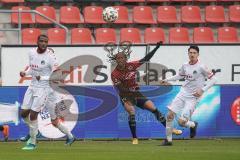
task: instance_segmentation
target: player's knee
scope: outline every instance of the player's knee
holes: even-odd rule
[[[30,111],[28,110],[21,110],[21,113],[20,114],[22,118],[26,118],[28,116]]]
[[[58,123],[58,119],[53,119],[55,120],[51,120],[52,125],[55,127],[57,127]]]
[[[37,120],[38,112],[32,111],[30,111],[30,120],[32,121]]]
[[[184,119],[179,118],[178,120],[178,124],[182,127],[184,127],[186,122]]]
[[[129,115],[129,125],[132,126],[136,126],[135,115]]]
[[[172,121],[174,118],[174,113],[172,112],[168,112],[167,117],[167,121]]]

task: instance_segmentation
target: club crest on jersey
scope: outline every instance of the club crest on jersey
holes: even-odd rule
[[[194,69],[193,74],[197,74],[197,71],[195,70]]]
[[[133,68],[134,67],[130,66],[129,65],[128,70],[132,70]]]
[[[41,64],[44,65],[45,63],[44,59],[43,61],[42,59]]]

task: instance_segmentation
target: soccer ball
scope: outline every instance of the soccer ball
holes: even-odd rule
[[[105,22],[110,23],[112,23],[116,21],[118,17],[118,13],[117,9],[116,9],[112,7],[106,7],[103,11],[102,15]]]

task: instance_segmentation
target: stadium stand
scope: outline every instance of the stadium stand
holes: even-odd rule
[[[8,2],[7,9],[16,10],[35,10],[43,14],[49,18],[67,27],[71,31],[66,37],[70,44],[101,44],[107,41],[112,41],[117,42],[127,40],[133,41],[133,43],[154,43],[161,40],[165,43],[224,43],[225,40],[228,43],[240,43],[236,37],[239,37],[240,7],[240,0],[158,0],[119,0],[111,1],[110,5],[118,9],[119,15],[117,21],[112,24],[108,24],[103,20],[102,15],[103,7],[104,9],[109,1],[99,1],[89,0],[85,3],[81,0],[0,0],[4,7]],[[43,33],[48,33],[48,29],[55,27],[61,27],[61,25],[57,25],[38,15],[33,13],[21,13],[21,29],[23,33],[25,28],[34,28],[30,31],[34,33],[35,29],[39,29]],[[225,34],[219,31],[223,27],[235,28],[237,36],[229,41],[223,39],[220,35]],[[7,26],[10,28],[16,28],[18,23],[18,13],[10,13],[10,19],[6,20],[12,22]],[[114,28],[114,34],[111,30],[112,36],[108,40],[102,36],[108,33],[103,31]],[[21,37],[23,44],[32,43],[27,41],[24,37]],[[9,38],[8,34],[3,34],[2,38]],[[61,44],[65,44],[66,40],[59,42]],[[10,37],[17,39],[15,35]],[[233,29],[225,29],[231,31]]]

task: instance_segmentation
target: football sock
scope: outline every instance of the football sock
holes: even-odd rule
[[[155,116],[158,121],[161,122],[164,127],[166,127],[166,120],[163,114],[156,108],[157,109],[152,112]]]
[[[192,121],[187,121],[185,124],[185,125],[187,128],[191,128],[195,127],[195,123]]]
[[[60,122],[59,122],[56,127],[63,133],[66,134],[69,139],[73,138],[73,136],[71,132]]]
[[[173,122],[171,121],[167,121],[166,124],[166,136],[168,141],[171,142],[172,142],[172,129],[173,127],[172,126]]]
[[[129,115],[129,125],[131,132],[133,138],[137,138],[136,133],[136,126],[135,115]]]
[[[23,118],[24,122],[29,126],[30,120],[30,113],[27,117]]]
[[[29,131],[31,142],[32,144],[36,144],[36,136],[38,133],[38,121],[36,120],[31,121],[29,122],[29,126],[30,130]]]

